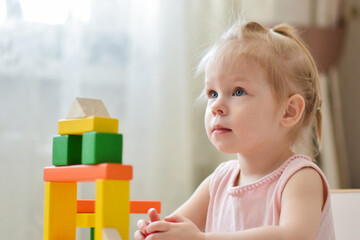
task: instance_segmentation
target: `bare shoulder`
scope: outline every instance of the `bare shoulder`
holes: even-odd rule
[[[309,167],[305,167],[296,172],[289,180],[285,187],[284,192],[289,191],[293,193],[296,192],[301,195],[314,194],[318,193],[318,195],[323,196],[324,189],[323,182],[322,178],[319,172],[313,168]]]
[[[284,188],[281,200],[281,208],[280,225],[286,227],[291,233],[297,236],[302,236],[305,238],[313,239],[316,237],[321,221],[322,210],[324,202],[324,188],[322,178],[318,171],[310,167],[306,167],[296,172],[288,181]],[[299,226],[303,226],[300,229]]]

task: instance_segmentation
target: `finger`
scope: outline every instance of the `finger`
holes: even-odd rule
[[[158,232],[163,232],[168,231],[171,227],[171,223],[163,221],[156,221],[151,223],[147,226],[146,231],[149,235],[150,234]]]
[[[161,240],[166,239],[164,240],[173,239],[172,237],[169,237],[167,233],[163,232],[156,232],[158,233],[154,233],[150,235],[149,235],[144,239],[147,240],[151,240],[155,239],[157,240]]]
[[[161,219],[155,208],[150,208],[148,211],[148,215],[149,217],[151,222],[160,221]]]
[[[165,221],[170,222],[183,222],[187,220],[186,218],[181,215],[177,214],[173,214],[173,215],[168,216],[164,218]]]
[[[147,235],[146,228],[149,224],[149,222],[143,219],[141,219],[137,222],[137,226],[141,233],[145,235]]]
[[[134,239],[137,240],[145,240],[146,235],[145,237],[138,229],[134,234]]]

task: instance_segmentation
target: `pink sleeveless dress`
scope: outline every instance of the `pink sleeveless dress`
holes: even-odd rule
[[[247,185],[234,187],[234,183],[240,171],[239,160],[232,160],[220,164],[214,172],[210,184],[210,199],[207,216],[206,228],[206,232],[234,232],[262,226],[275,226],[279,225],[281,206],[281,196],[287,181],[300,169],[309,167],[314,169],[321,175],[327,194],[325,203],[322,212],[322,220],[317,237],[318,240],[331,240],[335,239],[334,229],[330,201],[330,190],[326,179],[320,168],[315,164],[311,160],[308,156],[295,154],[283,163],[282,166],[270,174],[251,184]]]

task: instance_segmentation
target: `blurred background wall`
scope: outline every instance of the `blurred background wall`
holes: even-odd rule
[[[269,26],[282,22],[298,25],[320,65],[324,99],[324,144],[318,162],[327,175],[333,188],[360,188],[359,162],[360,114],[358,110],[360,83],[360,4],[358,0],[197,0],[106,0],[0,0],[0,217],[0,239],[42,239],[44,184],[42,178],[43,167],[51,165],[52,137],[57,134],[57,121],[65,116],[76,96],[99,98],[103,100],[113,118],[119,118],[119,132],[124,134],[124,163],[134,165],[134,178],[131,183],[131,199],[148,200],[162,200],[164,217],[188,198],[199,183],[222,161],[233,157],[218,153],[208,142],[203,125],[204,104],[196,100],[202,89],[202,78],[194,75],[196,64],[204,52],[239,15]],[[81,199],[94,197],[93,184],[80,184],[78,194]],[[146,216],[131,216],[133,233],[137,219]],[[79,232],[79,239],[88,239],[87,232]]]

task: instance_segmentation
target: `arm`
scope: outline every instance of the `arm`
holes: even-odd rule
[[[172,216],[182,216],[187,219],[187,220],[193,228],[194,230],[199,231],[199,230],[204,231],[205,227],[207,211],[209,200],[209,187],[211,175],[201,183],[197,189],[189,199],[172,214]],[[134,233],[135,240],[144,240],[148,235],[147,227],[150,223],[162,220],[161,219],[155,209],[150,209],[148,213],[150,222],[142,219],[138,221],[137,226],[140,229]],[[178,219],[170,217],[164,219],[170,222],[178,222]]]
[[[238,232],[226,233],[203,233],[192,228],[190,220],[182,219],[180,215],[173,218],[179,220],[175,222],[168,222],[162,221],[150,224],[147,229],[149,233],[161,232],[149,235],[149,240],[154,239],[158,240],[165,239],[179,239],[220,240],[250,240],[265,239],[269,240],[274,239],[278,240],[287,239],[297,240],[298,239],[315,239],[321,222],[321,212],[324,200],[323,193],[323,184],[320,175],[314,169],[306,168],[297,172],[288,182],[285,187],[282,198],[282,204],[280,220],[280,226],[261,227]]]
[[[190,198],[182,205],[176,210],[174,212],[172,215],[179,215],[183,216],[193,222],[201,231],[205,231],[205,226],[208,207],[209,201],[209,187],[212,174],[202,182]]]

